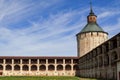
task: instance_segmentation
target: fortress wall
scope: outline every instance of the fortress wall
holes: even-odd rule
[[[9,59],[10,58],[6,59],[0,59],[0,75],[3,76],[74,76],[76,75],[76,71],[78,68],[78,59],[44,59],[46,62],[44,63],[45,62],[40,63],[40,61],[41,59],[17,59],[21,62],[15,62],[18,60],[14,59]],[[31,61],[33,60],[33,62]],[[61,62],[59,61],[61,60]]]

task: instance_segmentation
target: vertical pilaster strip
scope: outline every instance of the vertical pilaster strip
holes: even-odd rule
[[[14,59],[12,59],[12,74],[14,70]]]
[[[58,60],[54,59],[55,61],[55,65],[54,63],[55,69],[55,73],[57,70],[57,61]]]
[[[37,70],[39,73],[39,59],[37,59]]]
[[[28,63],[29,69],[29,76],[31,73],[30,74],[31,70],[31,59],[29,59],[29,65]]]
[[[65,65],[65,59],[63,59],[63,70],[65,73],[65,67],[66,63]]]
[[[46,59],[46,75],[48,75],[48,59]]]
[[[5,75],[4,72],[5,72],[5,68],[6,64],[5,63],[5,59],[3,59],[3,75]]]

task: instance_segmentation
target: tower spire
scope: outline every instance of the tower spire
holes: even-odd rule
[[[90,0],[90,14],[94,14],[92,7],[92,0]]]
[[[88,23],[96,23],[97,16],[94,14],[92,7],[92,0],[90,0],[90,12],[88,16],[87,15],[87,19]]]

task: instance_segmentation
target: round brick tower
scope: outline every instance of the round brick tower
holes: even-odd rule
[[[86,54],[93,49],[108,39],[108,33],[103,30],[97,23],[97,17],[94,13],[92,9],[92,7],[90,7],[90,12],[88,16],[87,17],[87,25],[76,35],[77,37],[77,43],[78,57],[80,57]]]

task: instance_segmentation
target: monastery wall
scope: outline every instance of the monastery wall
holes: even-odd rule
[[[31,59],[27,58],[21,59],[17,58],[19,59],[11,59],[10,57],[10,60],[8,56],[8,59],[6,56],[5,60],[3,56],[2,58],[4,59],[0,59],[0,75],[3,76],[74,76],[76,75],[76,71],[78,68],[78,61],[77,57],[76,59],[70,59],[72,58],[66,59],[33,59],[35,58]]]

